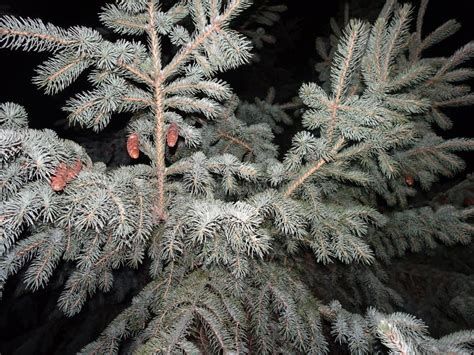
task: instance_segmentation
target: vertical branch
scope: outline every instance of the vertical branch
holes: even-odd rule
[[[429,1],[430,0],[421,0],[417,16],[416,25],[416,32],[414,33],[414,37],[411,44],[410,51],[410,63],[412,64],[416,62],[416,61],[420,59],[420,55],[423,49],[422,44],[422,33],[424,18]]]
[[[361,22],[356,22],[350,25],[348,33],[345,33],[336,53],[336,58],[333,64],[339,67],[331,73],[332,79],[332,86],[335,91],[331,106],[331,117],[328,129],[327,130],[327,140],[332,143],[333,135],[337,122],[337,115],[340,103],[346,94],[352,74],[353,68],[360,59],[361,53],[361,43],[365,46],[367,33],[365,24]],[[340,63],[337,57],[338,55],[340,59]]]
[[[159,218],[165,218],[164,208],[165,200],[164,196],[165,184],[165,157],[164,134],[164,110],[163,77],[161,71],[162,67],[161,56],[160,40],[155,28],[155,23],[156,9],[154,0],[149,0],[148,12],[149,22],[147,28],[149,39],[149,43],[152,61],[153,72],[152,74],[154,97],[155,135],[155,157],[157,173],[157,199],[156,203],[157,213]]]
[[[156,30],[156,9],[155,0],[149,0],[148,7],[148,20],[147,31],[149,39],[149,44],[152,62],[152,67],[153,71],[151,80],[154,94],[153,102],[154,106],[155,125],[155,142],[156,148],[155,155],[157,174],[157,190],[158,196],[156,206],[158,217],[163,219],[166,218],[164,208],[165,199],[164,196],[165,177],[166,169],[165,162],[164,125],[164,101],[165,97],[164,82],[179,69],[182,65],[188,61],[193,52],[198,48],[213,34],[220,31],[222,26],[229,21],[245,0],[232,0],[221,16],[217,16],[212,23],[206,27],[175,55],[171,61],[163,68],[161,58],[160,38]],[[217,9],[217,2],[213,5]]]
[[[424,17],[425,15],[429,0],[422,0],[419,9],[417,17],[416,26],[416,38],[418,43],[421,43],[422,35],[422,30]]]

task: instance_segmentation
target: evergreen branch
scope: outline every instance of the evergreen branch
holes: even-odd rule
[[[249,152],[252,152],[253,150],[253,149],[250,145],[243,141],[237,138],[222,130],[219,130],[218,132],[219,136],[241,146]]]
[[[105,7],[103,7],[99,17],[102,23],[108,27],[111,28],[116,32],[120,34],[141,35],[146,31],[146,23],[145,25],[146,17],[141,12],[130,14],[126,9],[125,11],[119,7],[108,3]]]
[[[179,109],[185,112],[200,112],[204,114],[207,118],[211,119],[216,117],[219,113],[219,107],[218,103],[213,100],[205,98],[197,99],[184,96],[178,96],[176,95],[169,98],[164,99],[163,104],[165,108],[174,108]]]
[[[13,48],[11,49],[21,48],[26,51],[30,50],[43,51],[55,51],[61,48],[69,46],[78,43],[77,40],[71,39],[68,31],[48,23],[46,25],[41,20],[26,18],[17,18],[10,16],[4,16],[0,18],[0,35],[2,38],[0,42],[3,48]]]
[[[140,149],[151,161],[151,166],[137,165],[110,170],[102,163],[93,164],[81,148],[51,132],[28,130],[26,111],[14,104],[0,105],[0,232],[0,288],[28,262],[24,283],[34,290],[47,284],[55,267],[64,259],[75,266],[57,303],[68,317],[78,313],[91,295],[112,290],[115,269],[125,265],[137,268],[148,257],[153,280],[83,353],[117,353],[123,349],[141,353],[329,353],[326,333],[353,354],[375,353],[380,342],[396,353],[468,352],[473,332],[461,332],[438,340],[429,337],[424,323],[404,313],[384,314],[370,308],[365,315],[349,313],[336,301],[324,306],[313,295],[299,267],[295,275],[291,267],[298,264],[304,248],[312,250],[317,263],[332,264],[315,275],[324,287],[329,281],[335,290],[325,290],[320,296],[348,298],[346,292],[357,294],[352,306],[377,303],[386,308],[402,299],[386,285],[387,276],[373,256],[386,261],[392,256],[430,249],[439,244],[470,243],[473,230],[469,223],[474,208],[458,209],[448,206],[397,211],[419,187],[426,189],[441,175],[452,175],[466,165],[454,152],[473,149],[471,139],[445,139],[434,134],[431,121],[447,129],[451,121],[440,108],[473,103],[469,88],[461,82],[473,76],[471,68],[457,68],[473,55],[472,42],[448,58],[421,58],[421,51],[457,30],[457,23],[450,20],[422,40],[421,31],[427,0],[422,1],[415,33],[409,34],[409,6],[398,6],[397,0],[388,0],[369,35],[369,25],[349,18],[345,8],[345,31],[332,19],[331,47],[318,48],[327,62],[320,77],[331,85],[304,84],[300,91],[301,101],[310,108],[303,115],[304,130],[296,133],[282,160],[278,160],[278,147],[273,144],[274,135],[293,120],[284,110],[299,108],[300,102],[275,105],[275,91],[270,89],[265,100],[239,103],[228,86],[214,75],[250,60],[249,42],[229,25],[232,19],[251,3],[247,0],[181,0],[167,11],[160,11],[157,0],[121,0],[102,9],[101,21],[118,34],[146,35],[146,43],[125,40],[105,41],[97,31],[79,26],[64,30],[37,20],[0,18],[0,45],[11,48],[58,51],[38,68],[35,83],[50,94],[65,88],[89,67],[94,67],[88,78],[94,89],[78,94],[64,107],[72,121],[98,130],[106,126],[114,113],[139,111],[128,127],[130,155],[135,159]],[[273,24],[284,7],[263,5],[258,23]],[[162,54],[162,40],[176,47],[176,53]],[[135,337],[133,348],[121,348],[121,341]],[[387,203],[379,214],[380,196]]]
[[[453,20],[449,20],[443,24],[436,29],[432,32],[420,42],[414,54],[413,60],[418,60],[420,55],[422,51],[442,41],[446,38],[451,36],[459,30],[461,26],[457,21]]]
[[[328,141],[332,141],[334,129],[336,125],[337,111],[340,103],[348,89],[350,80],[354,70],[360,60],[365,49],[368,33],[368,26],[362,22],[358,21],[352,21],[348,26],[344,37],[338,47],[334,61],[334,65],[331,74],[332,89],[334,93],[330,108],[330,121],[327,136]]]
[[[26,128],[28,125],[28,116],[26,110],[21,106],[17,104],[10,102],[0,103],[0,129],[17,129]]]
[[[408,355],[415,350],[405,342],[400,333],[395,329],[386,321],[383,321],[378,325],[377,330],[379,333],[382,340],[386,346],[400,355]]]
[[[411,5],[403,5],[395,14],[394,18],[388,30],[388,34],[387,43],[384,44],[384,59],[381,68],[381,77],[380,79],[384,82],[388,80],[390,65],[393,61],[400,50],[405,43],[407,36],[408,36],[409,24],[408,20],[411,13]]]
[[[434,102],[433,105],[434,108],[450,106],[452,107],[469,106],[473,104],[474,102],[474,94],[470,94],[468,95],[467,95],[443,101],[438,102]]]
[[[354,21],[350,25],[347,30],[346,36],[339,46],[338,51],[341,57],[342,63],[335,65],[335,71],[332,75],[335,81],[333,87],[334,93],[334,105],[337,106],[341,100],[345,91],[347,88],[347,81],[352,70],[353,70],[354,62],[360,56],[361,46],[365,43],[361,35],[368,30],[364,23],[358,21]]]
[[[474,142],[473,140],[458,138],[460,139],[451,139],[434,145],[418,147],[419,148],[415,147],[404,152],[403,151],[403,155],[410,156],[417,156],[425,153],[436,154],[440,151],[457,151],[474,150]]]
[[[146,107],[152,107],[154,104],[154,102],[150,101],[149,100],[137,97],[131,97],[125,96],[121,98],[123,101],[133,103],[140,103],[144,105]]]
[[[194,39],[181,49],[178,53],[163,69],[161,74],[164,80],[168,79],[172,75],[182,67],[189,59],[193,52],[203,45],[207,39],[215,33],[221,32],[228,21],[244,8],[249,5],[249,1],[245,0],[231,0],[230,4],[227,6],[222,14],[213,19],[209,25],[205,27],[203,31],[198,34]]]
[[[419,43],[421,43],[423,25],[425,14],[428,6],[429,0],[422,0],[419,7],[416,22],[416,34],[418,42]]]
[[[147,84],[150,87],[154,87],[155,83],[148,75],[142,72],[137,68],[119,61],[118,63],[119,67],[120,67],[126,70],[130,73],[136,78],[138,78],[139,82],[143,82]]]
[[[224,82],[208,80],[204,81],[205,80],[196,81],[184,79],[180,80],[176,80],[168,85],[164,90],[165,95],[178,94],[194,94],[198,92],[203,92],[212,97],[218,100],[229,99],[231,96],[230,88]]]
[[[154,99],[155,133],[155,161],[157,172],[157,196],[156,207],[159,218],[166,219],[165,212],[165,180],[166,176],[165,171],[166,167],[165,160],[165,152],[164,129],[165,119],[164,112],[165,108],[164,103],[164,93],[163,95],[165,77],[162,75],[161,70],[162,65],[161,60],[161,52],[160,41],[155,26],[156,21],[155,16],[156,12],[154,0],[148,1],[148,18],[147,33],[149,37],[153,71],[153,80]]]
[[[474,56],[474,41],[468,43],[456,51],[451,57],[447,58],[445,62],[432,79],[433,80],[438,79],[444,75],[449,71],[459,65],[460,65]]]
[[[47,77],[48,82],[49,81],[52,81],[56,80],[59,76],[63,75],[65,72],[69,70],[74,66],[79,63],[82,59],[83,58],[77,58],[77,59],[70,63],[65,66],[56,72]]]
[[[303,174],[299,176],[295,179],[288,185],[284,191],[283,195],[286,197],[290,197],[301,185],[305,183],[308,178],[309,178],[317,171],[328,162],[326,159],[321,158],[314,164],[309,167]],[[343,145],[345,141],[345,139],[341,137],[334,145],[331,151],[331,155],[337,154]]]
[[[174,74],[187,61],[193,52],[199,48],[205,41],[208,38],[215,32],[220,30],[220,21],[216,21],[207,27],[205,31],[196,36],[191,43],[189,43],[182,49],[178,53],[171,61],[171,62],[164,67],[161,74],[164,78],[168,78]]]
[[[85,55],[81,55],[77,56],[76,54],[65,52],[60,52],[55,56],[46,61],[36,69],[37,76],[32,80],[37,86],[44,89],[47,94],[53,94],[62,90],[78,78],[80,74],[92,64],[91,60]]]

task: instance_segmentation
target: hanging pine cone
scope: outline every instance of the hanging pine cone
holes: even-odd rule
[[[60,163],[56,169],[54,174],[52,178],[51,177],[50,185],[54,191],[59,192],[57,191],[62,191],[66,185],[67,173],[68,169],[65,163]]]
[[[128,137],[127,142],[127,151],[130,157],[134,159],[138,158],[140,153],[139,146],[139,138],[138,134],[134,133],[133,133]]]
[[[172,122],[169,126],[167,132],[166,138],[167,142],[167,145],[170,147],[174,147],[176,144],[179,137],[179,129],[178,125],[174,122]]]
[[[78,159],[73,166],[68,166],[64,163],[60,163],[57,167],[53,176],[50,181],[50,185],[54,191],[58,192],[63,190],[67,184],[77,176],[82,169],[82,162]]]
[[[405,181],[406,185],[410,187],[414,185],[414,177],[412,175],[409,175],[405,176]]]
[[[79,173],[82,169],[82,162],[78,159],[72,167],[68,167],[67,173],[66,176],[66,183],[67,183],[75,178]]]

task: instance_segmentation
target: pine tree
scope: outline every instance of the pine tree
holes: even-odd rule
[[[124,38],[111,42],[92,29],[78,26],[64,29],[37,19],[3,16],[0,20],[0,45],[4,48],[51,52],[51,57],[38,67],[33,83],[50,95],[64,90],[86,71],[92,89],[72,97],[64,107],[70,122],[98,132],[108,125],[114,113],[131,112],[126,148],[133,159],[143,153],[150,162],[111,169],[101,163],[94,163],[79,144],[59,138],[54,131],[29,129],[25,109],[11,102],[0,106],[0,227],[1,283],[25,267],[24,282],[30,290],[45,287],[61,259],[75,266],[57,303],[67,317],[78,313],[91,295],[113,289],[113,271],[126,265],[136,268],[149,258],[152,280],[82,353],[87,354],[127,352],[141,354],[170,353],[328,353],[331,342],[343,344],[353,354],[368,354],[383,348],[395,354],[446,353],[469,354],[474,345],[474,332],[465,330],[437,339],[430,337],[425,324],[414,316],[389,309],[400,297],[384,283],[383,264],[409,251],[422,251],[440,244],[470,243],[472,207],[460,209],[453,206],[409,208],[408,200],[419,188],[428,190],[440,176],[452,176],[465,166],[455,152],[473,149],[474,141],[462,138],[444,139],[437,130],[450,128],[451,122],[443,108],[473,104],[473,96],[463,83],[474,71],[461,65],[474,55],[474,43],[469,43],[447,58],[424,58],[423,51],[457,31],[458,23],[450,20],[423,38],[422,23],[427,1],[421,3],[413,33],[410,28],[413,7],[389,0],[373,26],[362,20],[349,20],[332,41],[335,48],[325,53],[325,65],[320,65],[322,83],[304,83],[298,94],[306,108],[302,120],[303,129],[294,136],[291,147],[280,160],[274,137],[291,118],[287,110],[297,104],[274,104],[272,90],[266,100],[240,104],[228,84],[217,78],[218,74],[249,62],[252,54],[249,40],[231,28],[232,20],[252,4],[246,0],[180,0],[169,8],[159,7],[157,0],[119,0],[102,8],[101,22]],[[302,278],[297,259],[310,250],[318,266],[331,265],[345,271],[343,284],[326,283],[325,287],[337,289],[362,289],[361,298],[373,297],[369,309],[356,313],[338,301],[324,302]],[[171,53],[162,54],[165,41],[173,46]],[[381,211],[380,200],[390,207]]]

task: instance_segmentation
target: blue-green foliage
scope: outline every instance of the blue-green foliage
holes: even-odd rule
[[[86,71],[92,88],[71,98],[64,108],[71,122],[98,131],[107,126],[115,113],[132,112],[128,132],[139,137],[139,149],[151,163],[111,169],[100,163],[94,164],[78,144],[61,139],[53,131],[28,129],[25,109],[9,102],[0,106],[0,283],[26,266],[23,279],[30,290],[46,286],[61,259],[75,266],[57,303],[68,317],[78,313],[88,298],[99,290],[106,293],[113,288],[113,271],[125,265],[137,268],[149,257],[152,280],[132,301],[128,308],[109,324],[98,339],[84,348],[83,353],[118,353],[122,342],[129,338],[129,351],[139,354],[174,353],[329,353],[328,340],[323,334],[323,318],[331,324],[332,341],[345,344],[352,354],[368,354],[381,344],[394,353],[469,353],[474,339],[474,333],[466,330],[438,339],[429,338],[425,324],[406,313],[385,314],[370,307],[365,316],[346,311],[337,300],[325,305],[309,288],[292,263],[310,250],[318,264],[351,264],[344,285],[325,284],[325,288],[360,290],[360,297],[383,309],[388,302],[400,302],[399,296],[384,284],[385,278],[378,260],[387,261],[408,251],[422,251],[440,244],[468,243],[473,230],[467,222],[473,211],[450,206],[406,208],[418,188],[429,189],[440,176],[452,176],[465,166],[455,152],[473,149],[473,140],[458,138],[447,140],[436,134],[436,125],[446,130],[452,124],[442,108],[472,104],[472,95],[462,82],[474,73],[460,66],[474,54],[472,42],[446,58],[423,58],[422,51],[455,32],[459,25],[450,20],[425,38],[420,34],[426,1],[422,2],[415,33],[410,33],[411,6],[388,1],[374,25],[354,19],[333,40],[334,48],[325,54],[325,65],[319,65],[324,83],[305,83],[298,92],[306,109],[302,118],[303,129],[294,135],[291,147],[280,161],[273,135],[292,122],[288,109],[299,104],[275,105],[272,90],[265,101],[239,104],[229,85],[218,78],[218,73],[248,63],[251,57],[250,41],[231,28],[232,20],[251,5],[247,0],[184,0],[165,10],[154,0],[119,0],[104,7],[99,17],[104,25],[126,38],[112,42],[104,39],[97,31],[83,27],[61,28],[35,20],[5,16],[0,19],[0,45],[4,48],[52,52],[51,57],[38,67],[33,83],[50,95],[62,91]],[[175,149],[165,145],[172,127],[180,137]],[[161,43],[166,39],[176,48],[171,57],[162,54]],[[380,200],[400,211],[378,209]],[[264,15],[270,19],[283,8],[272,9]],[[60,175],[78,166],[71,176]]]

